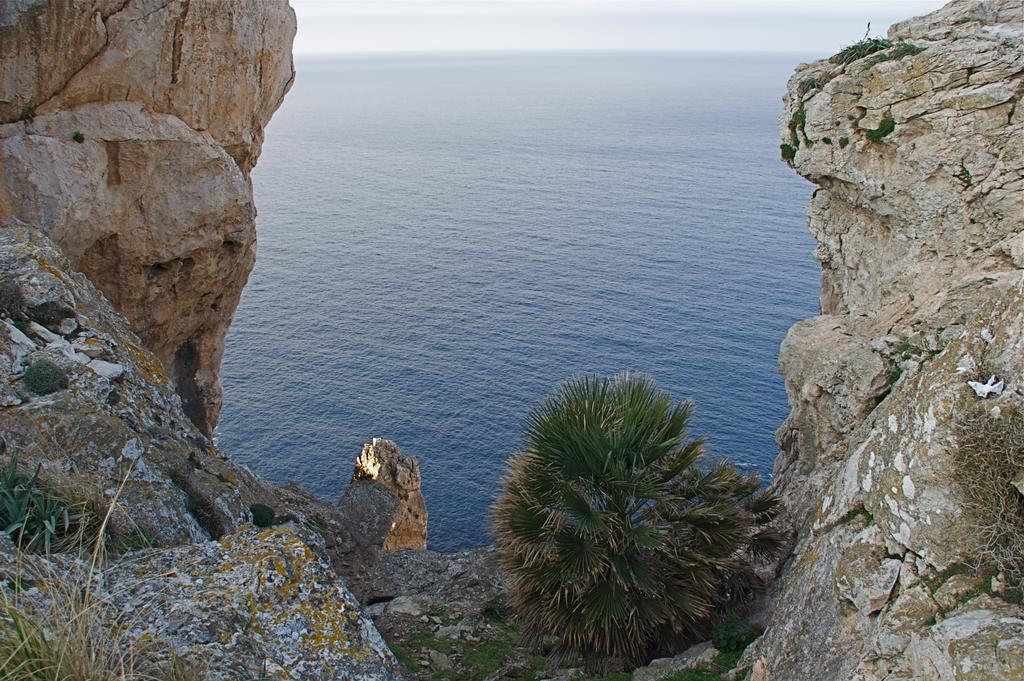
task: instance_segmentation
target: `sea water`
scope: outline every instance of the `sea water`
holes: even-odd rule
[[[458,550],[488,543],[487,516],[506,459],[521,446],[524,416],[564,379],[578,373],[647,373],[675,398],[696,401],[692,433],[705,436],[711,453],[769,476],[777,450],[773,435],[789,410],[776,363],[779,344],[792,323],[817,313],[818,274],[803,213],[813,188],[780,161],[777,125],[785,84],[794,66],[812,55],[566,53],[562,54],[410,55],[298,60],[295,85],[267,129],[263,153],[253,175],[259,242],[258,259],[228,337],[222,376],[226,395],[217,441],[233,457],[273,482],[296,481],[327,500],[340,497],[362,443],[377,435],[391,438],[421,462],[432,549]]]

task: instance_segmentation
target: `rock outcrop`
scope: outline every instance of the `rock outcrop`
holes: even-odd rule
[[[263,530],[247,527],[220,540],[158,550],[145,550],[100,566],[64,555],[45,557],[18,552],[7,537],[0,532],[0,573],[6,606],[15,607],[46,626],[81,631],[91,627],[105,645],[121,649],[98,651],[104,657],[121,655],[136,671],[129,678],[201,678],[215,681],[245,679],[390,681],[399,678],[396,660],[370,620],[362,614],[354,598],[331,570],[290,527]],[[68,622],[69,600],[86,608],[77,615],[79,622]],[[168,675],[169,669],[189,670],[190,674]],[[16,591],[11,585],[32,583]]]
[[[0,229],[0,405],[0,450],[8,456],[15,455],[26,468],[42,464],[44,478],[92,502],[101,512],[125,482],[112,520],[114,533],[140,533],[147,542],[163,545],[220,537],[250,520],[252,504],[277,505],[276,496],[270,487],[220,453],[189,421],[163,367],[86,277],[73,271],[67,259],[46,236],[27,227]],[[46,367],[54,378],[49,382],[33,378],[32,367]]]
[[[996,427],[1024,403],[1024,106],[1019,105],[1024,89],[1023,10],[1020,0],[956,0],[937,12],[892,26],[889,46],[842,64],[840,59],[801,65],[789,83],[780,127],[784,156],[800,174],[819,185],[807,213],[822,267],[821,316],[792,327],[779,355],[792,411],[778,435],[781,448],[773,485],[785,501],[798,540],[765,611],[766,634],[748,650],[742,663],[758,681],[798,679],[1004,679],[1024,677],[1024,613],[1000,576],[979,567],[976,535],[957,472],[966,414],[979,414]]]
[[[374,437],[370,443],[365,443],[356,461],[353,476],[338,504],[341,514],[350,519],[349,526],[360,528],[356,533],[364,540],[386,551],[408,548],[425,549],[427,536],[427,514],[424,498],[420,489],[420,472],[416,459],[403,455],[394,441]]]
[[[173,378],[188,417],[207,435],[215,426],[222,402],[219,374],[224,338],[255,257],[255,213],[249,174],[259,155],[264,128],[293,81],[291,46],[296,20],[286,0],[29,0],[0,5],[0,224],[28,223],[46,233],[110,300]]]
[[[131,639],[158,643],[184,660],[200,663],[207,679],[235,679],[242,672],[284,679],[397,679],[397,664],[371,622],[360,614],[358,602],[332,568],[339,563],[365,574],[372,569],[330,504],[296,490],[274,489],[222,454],[189,420],[160,363],[84,275],[73,271],[67,259],[45,235],[22,226],[0,230],[0,455],[15,456],[27,472],[39,465],[42,486],[69,502],[84,502],[94,514],[112,513],[107,531],[111,547],[151,546],[164,547],[120,556],[101,576],[106,590],[98,595],[112,622],[131,612]],[[26,554],[15,555],[5,532],[0,534],[0,578],[29,565],[47,570],[31,578],[56,588],[74,581],[76,569],[67,556],[54,556],[55,564]],[[252,529],[259,505],[265,507],[267,530]]]

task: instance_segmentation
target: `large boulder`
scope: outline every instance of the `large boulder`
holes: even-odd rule
[[[424,498],[420,489],[420,474],[417,460],[402,454],[395,442],[381,438],[373,438],[371,442],[365,443],[356,461],[352,480],[338,503],[341,514],[352,519],[351,525],[362,540],[386,551],[408,548],[425,549],[427,536],[427,514]]]
[[[0,220],[15,218],[48,234],[126,317],[173,378],[187,414],[206,435],[213,431],[223,400],[218,376],[225,335],[255,257],[255,214],[249,172],[258,158],[265,126],[294,79],[290,50],[296,22],[286,0],[130,0],[126,2],[28,1],[0,4]]]

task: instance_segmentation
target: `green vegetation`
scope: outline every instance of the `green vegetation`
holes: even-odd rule
[[[847,513],[840,521],[840,523],[848,523],[853,522],[859,519],[863,519],[864,523],[869,526],[874,524],[873,515],[862,506]]]
[[[977,22],[983,25],[987,23],[985,19],[981,17],[977,16],[968,15],[968,16],[961,17],[954,21],[954,24],[959,25],[969,23],[973,23]]]
[[[779,551],[781,536],[767,525],[776,515],[778,501],[760,488],[758,478],[721,463],[706,463],[703,440],[686,437],[692,403],[675,403],[649,379],[626,375],[610,379],[582,377],[568,381],[529,416],[524,450],[511,458],[491,515],[500,561],[510,587],[509,605],[520,616],[525,643],[535,647],[548,637],[556,637],[555,656],[581,656],[594,668],[613,658],[639,663],[658,644],[706,638],[716,609],[726,610],[750,598],[763,585],[752,564]]]
[[[447,655],[453,663],[453,668],[447,671],[423,670],[426,677],[451,681],[481,681],[494,673],[521,648],[518,631],[507,623],[481,629],[481,640],[475,642],[438,636],[425,625],[404,637],[402,643],[391,643],[389,646],[401,665],[414,675],[422,670],[418,663],[423,650],[433,650]],[[542,656],[533,656],[530,660],[533,669],[522,677],[522,681],[531,681],[542,677],[547,662]],[[444,617],[444,623],[450,623],[450,618]]]
[[[741,652],[754,640],[760,635],[743,619],[735,614],[728,615],[713,629],[711,639],[714,646],[721,651],[729,653],[734,652]]]
[[[896,128],[896,123],[890,116],[886,115],[881,121],[877,129],[866,129],[865,134],[868,139],[874,142],[879,142],[884,138],[893,132]]]
[[[780,145],[780,152],[782,160],[788,162],[792,162],[795,158],[796,153],[796,149],[792,145],[784,143]]]
[[[960,170],[953,176],[959,180],[965,189],[966,189],[973,185],[973,177],[961,159],[960,166]]]
[[[867,38],[847,47],[829,59],[832,64],[849,64],[875,53],[892,47],[891,41],[879,37],[874,38]]]
[[[818,76],[814,76],[805,79],[800,82],[797,89],[798,95],[801,98],[809,92],[815,90],[822,88],[828,81]]]
[[[796,148],[800,147],[800,133],[805,141],[809,147],[812,143],[807,136],[805,128],[806,124],[806,111],[802,101],[792,115],[788,125],[792,146]]]
[[[970,537],[976,542],[975,551],[980,566],[991,566],[1004,572],[1011,587],[1018,588],[1024,586],[1024,497],[1017,486],[1023,483],[1021,472],[1024,468],[1024,411],[1005,406],[997,419],[980,406],[964,410],[955,424],[957,446],[952,473],[966,511],[963,518],[971,527]]]
[[[274,509],[264,504],[257,503],[250,506],[250,510],[252,517],[252,521],[255,526],[265,528],[272,526],[275,518],[275,513]]]
[[[839,138],[838,143],[840,148],[842,149],[849,145],[849,138],[845,136]]]
[[[173,651],[156,642],[133,636],[137,618],[146,616],[144,612],[125,613],[113,618],[105,614],[106,599],[96,596],[97,568],[103,560],[105,534],[110,510],[102,521],[90,547],[84,534],[78,537],[77,553],[87,558],[86,569],[67,571],[49,564],[21,564],[11,588],[0,589],[0,680],[10,681],[200,681],[209,677],[205,670],[177,658]],[[22,585],[45,585],[45,599],[22,599]],[[123,488],[123,481],[109,507],[113,508]]]
[[[832,138],[828,136],[824,136],[821,141],[828,145],[832,145],[833,143]]]
[[[742,656],[745,649],[735,651],[721,652],[714,657],[712,661],[716,666],[726,670],[731,670],[736,666]]]
[[[82,143],[86,140],[84,134],[79,131],[75,131],[72,136],[73,141],[77,143]]]
[[[926,48],[918,46],[908,42],[900,42],[893,48],[880,54],[874,56],[867,62],[869,66],[884,62],[901,59],[904,57],[918,54],[924,51]]]
[[[50,553],[56,543],[72,534],[82,517],[80,512],[72,510],[68,505],[42,488],[38,484],[39,466],[31,476],[25,477],[19,469],[18,459],[15,455],[10,460],[0,482],[0,524],[15,543],[26,550]]]
[[[23,376],[22,381],[29,390],[37,395],[43,396],[67,388],[69,384],[65,371],[55,364],[45,360],[41,360],[32,364]]]

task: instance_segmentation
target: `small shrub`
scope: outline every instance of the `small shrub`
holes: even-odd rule
[[[798,133],[802,133],[805,141],[809,141],[805,132],[806,118],[806,110],[802,101],[792,115],[788,125],[792,146],[796,148],[800,147],[800,137]]]
[[[961,17],[954,21],[954,25],[962,25],[968,23],[972,23],[976,22],[983,25],[987,23],[983,17],[973,16],[965,16]]]
[[[488,619],[497,622],[502,622],[506,620],[508,616],[507,610],[504,602],[497,598],[492,598],[485,603],[481,610],[481,614]]]
[[[33,363],[25,373],[22,380],[27,388],[37,395],[43,396],[67,388],[69,384],[67,376],[63,369],[49,361],[42,360]]]
[[[31,476],[26,478],[19,469],[17,456],[11,458],[0,482],[0,524],[13,541],[26,550],[50,553],[56,541],[68,536],[81,519],[83,514],[72,510],[62,501],[38,486],[39,466]]]
[[[735,614],[729,614],[713,629],[711,639],[714,646],[719,650],[725,652],[741,652],[753,641],[758,637],[758,633],[742,618]]]
[[[954,458],[954,479],[966,512],[965,517],[971,525],[970,535],[977,544],[973,552],[979,563],[993,566],[1006,574],[1011,586],[1024,587],[1024,495],[1017,486],[1024,484],[1021,477],[1024,466],[1024,412],[1019,408],[1004,408],[998,418],[992,418],[985,409],[975,406],[964,411],[955,424],[957,446]]]
[[[798,96],[802,97],[812,90],[816,90],[821,88],[829,81],[817,76],[804,79],[800,82],[797,89]]]
[[[960,169],[954,176],[958,181],[959,179],[965,190],[973,185],[973,176],[962,161],[960,163]]]
[[[884,62],[901,59],[904,57],[918,54],[927,49],[908,42],[900,42],[893,48],[880,54],[875,55],[869,60],[868,64],[873,65]]]
[[[257,503],[250,506],[250,511],[252,515],[253,523],[256,527],[266,528],[270,527],[274,524],[275,514],[274,509],[264,504]]]
[[[780,152],[782,160],[788,162],[792,162],[795,158],[796,153],[796,149],[792,145],[784,143],[780,145]]]
[[[847,47],[829,59],[832,64],[849,64],[875,53],[892,47],[891,41],[883,38],[875,37],[877,38],[867,38]]]
[[[840,148],[844,148],[848,146],[849,144],[849,138],[845,136],[839,138],[838,143]]]
[[[73,132],[72,139],[77,143],[82,143],[86,140],[84,134],[79,131]]]
[[[674,402],[650,380],[624,375],[611,379],[585,377],[569,380],[529,416],[524,449],[510,459],[491,517],[500,563],[509,584],[509,605],[519,616],[527,645],[539,645],[548,637],[556,638],[555,657],[581,656],[593,667],[613,659],[640,662],[662,641],[706,638],[714,609],[746,599],[761,586],[752,563],[779,551],[781,537],[766,526],[776,515],[777,499],[760,490],[760,480],[724,464],[703,466],[704,442],[686,437],[692,404]]]
[[[833,143],[831,137],[826,136],[822,138],[822,142],[823,142],[828,145],[832,145]]]
[[[868,139],[874,142],[878,142],[893,132],[896,128],[896,123],[891,117],[887,116],[881,120],[878,128],[865,130],[865,134]]]

